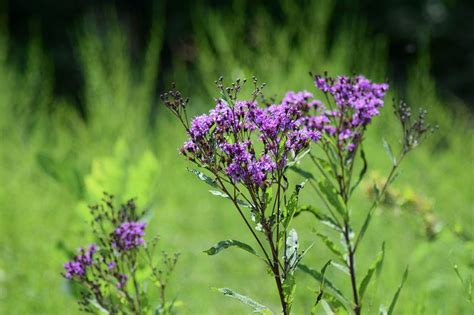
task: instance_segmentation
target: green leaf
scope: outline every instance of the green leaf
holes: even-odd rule
[[[367,230],[370,223],[372,217],[376,209],[376,208],[375,204],[368,212],[363,224],[357,237],[356,241],[354,245],[354,249],[356,249],[361,240],[365,234],[366,230]]]
[[[298,248],[298,236],[295,229],[291,229],[289,232],[287,237],[285,247],[286,245],[286,254],[284,257],[285,266],[289,269],[286,270],[288,274],[292,274],[297,265],[298,261],[299,261]]]
[[[269,315],[273,314],[268,307],[264,306],[248,297],[240,294],[228,288],[219,288],[218,291],[222,293],[226,296],[236,299],[245,304],[253,308],[253,312],[256,313],[267,315]]]
[[[303,257],[307,254],[314,245],[314,243],[311,243],[306,249],[301,252],[302,253],[298,255],[298,259],[297,264],[301,261]]]
[[[256,251],[249,245],[239,241],[235,240],[224,240],[219,242],[207,250],[203,251],[209,255],[214,255],[218,253],[224,249],[226,249],[234,246],[244,250],[252,254],[257,255]]]
[[[390,315],[392,314],[394,310],[400,293],[403,287],[408,275],[408,265],[407,268],[406,268],[403,276],[402,281],[395,294],[393,298],[389,308],[387,314]]]
[[[324,195],[327,200],[336,210],[336,211],[344,217],[347,215],[346,208],[344,205],[342,198],[338,195],[335,187],[326,179],[321,179],[318,183],[320,190]]]
[[[319,271],[312,269],[305,265],[300,263],[299,265],[298,263],[298,269],[303,272],[309,275],[319,282],[321,283],[324,282],[325,288],[326,286],[328,292],[338,300],[347,310],[351,310],[350,303],[346,298],[345,298],[343,294],[327,277],[322,275]]]
[[[327,269],[329,265],[331,265],[332,260],[328,260],[324,266],[322,268],[320,272],[322,276],[322,280],[323,280],[321,284],[323,286],[324,286],[325,274]]]
[[[335,314],[332,310],[330,306],[327,302],[326,300],[322,300],[322,303],[321,303],[326,314],[327,315],[333,315]]]
[[[296,156],[294,160],[290,161],[287,165],[288,168],[292,167],[296,164],[300,162],[304,156],[305,156],[310,152],[310,148],[308,148],[297,156]]]
[[[333,266],[337,269],[342,272],[348,276],[350,276],[350,272],[347,266],[337,263],[333,261],[331,263],[332,267]]]
[[[107,310],[99,304],[95,298],[94,299],[90,299],[88,300],[89,304],[93,306],[99,314],[110,314],[108,310]]]
[[[331,260],[329,260],[323,267],[320,272],[321,274],[322,280],[320,284],[320,291],[313,306],[311,310],[311,314],[315,314],[318,305],[321,301],[322,298],[324,294],[324,285],[325,275],[327,268],[331,263]]]
[[[230,198],[226,193],[216,190],[209,190],[209,191],[212,195],[228,199],[230,199]],[[248,208],[252,208],[252,205],[247,202],[237,198],[236,200],[237,204],[238,204],[244,207]]]
[[[321,233],[316,233],[319,238],[320,238],[330,251],[337,255],[342,261],[346,261],[344,259],[344,255],[340,252],[335,243],[327,236]]]
[[[195,175],[202,181],[215,188],[218,188],[217,184],[214,179],[197,170],[189,168],[187,168],[187,170]]]
[[[383,146],[389,157],[391,161],[394,166],[397,165],[397,160],[394,155],[393,152],[393,151],[389,143],[384,139],[383,142]]]
[[[368,270],[367,274],[366,275],[363,279],[360,285],[359,290],[360,299],[362,300],[363,297],[373,275],[376,270],[378,275],[379,274],[383,263],[385,252],[385,243],[382,243],[382,249],[376,257],[374,261]]]
[[[324,170],[328,173],[334,176],[336,167],[331,163],[324,159],[318,157],[316,159],[320,164],[323,169]]]
[[[330,227],[338,232],[341,232],[341,229],[339,223],[329,216],[325,214],[319,209],[310,205],[307,205],[303,206],[299,206],[297,210],[294,216],[296,216],[295,217],[304,212],[307,212],[313,214],[317,220],[318,220],[323,224],[329,227]]]
[[[363,165],[361,170],[357,181],[353,186],[351,189],[351,195],[354,190],[355,190],[362,180],[366,173],[368,166],[364,150],[362,147],[360,153],[363,164]]]

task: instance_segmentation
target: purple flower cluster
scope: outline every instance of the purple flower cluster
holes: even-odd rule
[[[250,179],[258,185],[261,185],[267,178],[267,174],[272,172],[276,168],[276,164],[268,155],[264,154],[257,160],[255,156],[249,152],[252,149],[250,140],[243,143],[234,143],[236,144],[224,143],[221,145],[221,149],[229,158],[230,162],[227,167],[226,170],[227,175],[232,178],[235,182],[244,181]]]
[[[284,105],[290,105],[295,107],[302,111],[307,112],[310,108],[317,107],[321,106],[323,104],[318,100],[313,100],[313,94],[307,91],[293,92],[295,91],[288,91],[285,95],[281,103]]]
[[[64,276],[68,279],[72,279],[75,276],[81,279],[85,275],[88,267],[94,265],[94,255],[97,251],[97,247],[93,244],[89,245],[87,251],[83,248],[79,248],[79,254],[70,261],[69,261],[64,264],[65,272]]]
[[[291,92],[287,93],[281,103],[261,108],[255,101],[234,101],[231,106],[223,100],[217,100],[216,105],[209,113],[197,117],[192,121],[188,131],[189,138],[181,148],[181,152],[195,162],[216,171],[223,171],[232,181],[261,186],[268,185],[275,176],[275,172],[284,168],[289,160],[289,156],[295,156],[309,145],[310,141],[318,141],[321,136],[320,131],[307,127],[302,123],[306,119],[303,114],[311,108],[320,105],[319,101],[314,101],[311,93],[305,91],[297,93]]]
[[[109,261],[103,257],[94,260],[94,254],[97,253],[97,246],[94,244],[90,244],[87,249],[81,248],[79,250],[79,254],[70,261],[66,262],[64,265],[65,272],[64,276],[68,279],[72,279],[73,277],[82,278],[86,275],[88,268],[94,265],[104,262],[108,270],[114,273],[113,271],[117,265],[115,261]],[[116,228],[111,235],[111,239],[108,246],[112,246],[122,252],[138,247],[144,243],[144,230],[147,224],[139,222],[125,222]],[[115,276],[121,284],[126,282],[125,275],[121,276]]]
[[[330,96],[333,100],[335,107],[330,110],[321,107],[317,116],[309,117],[306,122],[309,128],[315,128],[319,130],[323,130],[328,134],[336,137],[338,144],[344,147],[349,151],[353,151],[357,146],[364,128],[370,123],[373,117],[379,115],[379,110],[384,104],[383,99],[388,88],[388,84],[384,83],[373,83],[363,76],[359,75],[352,78],[344,76],[340,76],[333,78],[318,76],[315,77],[315,84],[320,90]]]
[[[193,162],[216,173],[225,174],[232,182],[263,187],[270,185],[277,176],[293,158],[309,146],[311,142],[317,142],[325,134],[334,139],[340,148],[349,151],[355,151],[366,125],[370,123],[373,117],[379,114],[388,85],[384,83],[379,84],[371,82],[362,76],[349,77],[341,76],[334,78],[315,76],[316,86],[333,100],[327,104],[315,99],[309,91],[288,91],[279,103],[261,106],[255,101],[240,101],[233,97],[226,100],[217,98],[215,107],[207,113],[194,118],[190,124],[184,122],[189,138],[179,150]],[[176,108],[176,100],[170,101],[164,96],[165,103],[170,108]],[[175,111],[182,122],[186,120]]]
[[[125,222],[116,228],[113,233],[113,245],[121,251],[126,251],[138,247],[144,243],[144,239],[143,239],[146,223],[140,222]]]

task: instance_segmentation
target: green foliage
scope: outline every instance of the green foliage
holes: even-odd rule
[[[339,301],[347,310],[351,310],[351,304],[347,298],[343,295],[342,291],[331,282],[325,275],[325,270],[327,267],[322,269],[324,272],[320,272],[309,267],[303,264],[299,264],[298,269],[305,273],[309,275],[320,283],[324,285],[327,291]]]
[[[377,255],[374,261],[368,270],[360,285],[359,290],[360,298],[362,299],[369,284],[372,278],[373,274],[377,271],[377,274],[380,274],[380,270],[381,270],[385,254],[385,243],[383,243],[381,252]]]
[[[206,175],[201,172],[197,171],[198,170],[188,168],[187,170],[197,176],[197,178],[214,188],[218,188],[217,187],[215,180]]]
[[[283,218],[282,223],[285,230],[289,227],[290,223],[294,216],[297,210],[298,206],[298,198],[300,191],[304,186],[304,182],[303,184],[297,185],[296,185],[295,189],[291,195],[285,206],[285,210],[283,213]]]
[[[224,249],[226,249],[234,246],[246,251],[254,255],[257,255],[256,251],[249,245],[239,241],[235,240],[224,240],[226,241],[221,241],[216,244],[207,250],[203,251],[209,255],[214,255],[218,253]]]
[[[257,313],[265,315],[269,315],[273,314],[268,307],[262,305],[248,297],[240,294],[228,288],[221,288],[217,290],[222,293],[226,296],[236,299],[252,308],[254,313]]]
[[[385,140],[383,140],[383,145],[384,149],[389,157],[392,164],[393,165],[397,165],[397,160],[394,154],[390,144]]]
[[[319,188],[321,193],[323,193],[326,199],[334,208],[340,215],[344,217],[345,216],[347,211],[344,205],[344,203],[340,196],[337,193],[337,191],[335,187],[326,179],[321,179],[318,183]]]
[[[333,241],[327,236],[321,233],[316,233],[326,247],[334,254],[343,262],[345,262],[344,256],[342,252],[341,252]]]

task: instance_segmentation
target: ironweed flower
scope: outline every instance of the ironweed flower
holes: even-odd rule
[[[114,230],[113,237],[113,245],[121,251],[126,251],[131,249],[136,248],[145,243],[144,239],[143,239],[146,223],[140,222],[124,222]]]
[[[79,255],[75,256],[72,260],[65,263],[64,266],[65,272],[65,276],[67,279],[71,279],[75,276],[81,278],[85,276],[88,267],[92,266],[94,263],[94,255],[97,251],[97,248],[95,244],[90,244],[87,249],[82,248],[78,249]]]
[[[261,187],[267,187],[277,179],[277,172],[282,170],[290,160],[308,147],[311,142],[319,141],[321,135],[320,131],[307,127],[302,124],[304,112],[315,106],[319,106],[320,102],[313,100],[312,94],[308,92],[288,92],[280,103],[264,107],[259,105],[255,100],[237,100],[237,94],[232,94],[232,89],[230,97],[216,99],[216,105],[208,113],[195,117],[188,126],[187,122],[183,123],[187,131],[189,138],[180,149],[181,153],[197,164],[227,176],[232,182]],[[181,121],[185,121],[185,109],[178,113],[175,109],[179,101],[172,102],[168,101],[164,104],[178,115]],[[171,92],[161,97],[165,99]]]
[[[325,76],[315,75],[314,80],[316,87],[325,93],[329,108],[327,111],[322,105],[317,115],[307,119],[306,124],[314,128],[324,131],[330,136],[335,137],[338,146],[350,152],[354,151],[357,148],[366,126],[371,122],[373,117],[380,114],[379,110],[384,104],[383,98],[389,87],[387,83],[373,83],[361,75],[352,77],[340,76],[333,78]]]

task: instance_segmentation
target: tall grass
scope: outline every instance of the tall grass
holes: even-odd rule
[[[193,112],[197,113],[210,107],[215,91],[212,83],[221,73],[229,79],[256,76],[268,83],[266,94],[280,98],[285,89],[307,89],[314,92],[308,72],[363,73],[377,81],[387,76],[387,49],[385,38],[369,36],[362,22],[346,21],[338,28],[334,39],[327,36],[333,5],[328,1],[309,1],[302,7],[291,1],[281,1],[283,16],[276,19],[259,7],[247,7],[237,0],[232,11],[208,11],[196,4],[193,23],[197,56],[191,65],[176,57],[170,73],[160,73],[159,57],[163,34],[162,17],[156,17],[144,55],[137,61],[131,57],[129,36],[112,11],[106,11],[107,21],[99,26],[93,18],[87,18],[82,27],[72,32],[84,81],[85,118],[66,100],[55,97],[52,90],[53,80],[51,65],[41,47],[39,39],[32,40],[24,69],[7,62],[8,40],[4,35],[0,41],[0,162],[0,179],[4,184],[0,192],[0,313],[11,314],[43,313],[72,313],[76,306],[59,274],[65,257],[58,245],[62,242],[80,245],[84,237],[81,229],[85,206],[99,198],[103,189],[116,194],[119,198],[138,197],[138,204],[155,209],[151,227],[162,235],[163,243],[182,253],[174,290],[186,304],[182,310],[186,314],[245,313],[245,308],[221,298],[209,288],[229,286],[271,306],[278,304],[270,289],[271,283],[260,280],[261,267],[247,264],[246,258],[226,253],[210,260],[200,252],[223,236],[241,239],[242,226],[230,223],[235,216],[228,204],[205,194],[205,188],[187,174],[176,150],[184,138],[167,113],[155,107],[157,103],[155,88],[158,76],[173,79],[192,97]],[[452,262],[459,263],[462,272],[472,272],[472,241],[461,240],[452,230],[462,228],[469,233],[473,220],[469,167],[472,151],[469,122],[438,97],[435,84],[429,73],[429,59],[421,55],[419,62],[411,66],[406,91],[399,91],[393,85],[391,97],[405,95],[410,104],[428,107],[441,128],[424,149],[419,150],[403,168],[402,178],[411,178],[410,188],[434,201],[434,209],[446,227],[435,242],[429,242],[423,237],[421,220],[411,213],[379,212],[367,238],[360,264],[367,267],[383,240],[388,240],[385,275],[369,293],[373,295],[370,311],[375,313],[380,303],[388,303],[399,282],[405,265],[410,264],[410,277],[400,299],[398,311],[402,314],[463,314],[472,309],[462,296],[462,290],[451,268]],[[382,138],[395,138],[396,132],[388,102],[383,114],[371,129],[367,149],[373,158],[369,163],[372,170],[385,172],[389,162],[382,149]],[[309,287],[316,288],[316,284],[300,275],[303,280],[298,288],[295,314],[308,313],[311,303]],[[317,243],[305,260],[316,267],[324,263],[328,254]],[[312,227],[321,228],[308,220],[297,221],[298,228],[310,232]],[[362,217],[366,204],[360,199],[353,210]],[[302,198],[309,200],[313,198],[307,191]],[[315,240],[305,239],[303,246]],[[334,272],[335,282],[342,282]],[[249,285],[245,279],[256,279]]]

